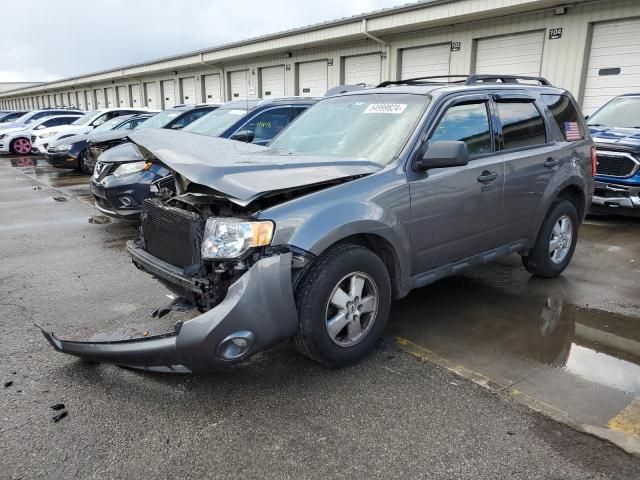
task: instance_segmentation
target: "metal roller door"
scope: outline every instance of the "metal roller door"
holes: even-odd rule
[[[544,42],[544,31],[507,35],[498,37],[479,39],[477,43],[475,73],[482,74],[505,74],[529,76],[539,76],[541,67]]]
[[[625,93],[640,91],[640,20],[635,19],[603,23],[594,25],[591,48],[586,78],[583,100],[583,110],[586,114],[590,114],[609,100],[615,96]]]
[[[141,101],[141,94],[140,85],[136,84],[130,86],[131,92],[131,105],[134,107],[140,107],[144,105],[144,102]]]
[[[285,70],[283,65],[279,66],[260,68],[260,93],[263,98],[268,98],[283,97],[285,94]]]
[[[69,106],[74,107],[76,107],[76,97],[75,92],[70,92],[66,95],[68,96]]]
[[[328,88],[328,69],[327,60],[320,61],[301,63],[298,66],[298,95],[303,96],[323,96]]]
[[[248,94],[248,90],[247,86],[248,82],[248,73],[245,69],[244,71],[229,72],[229,76],[230,94],[231,100],[246,99]]]
[[[219,74],[210,74],[203,77],[204,94],[203,98],[206,103],[214,103],[222,101],[221,90],[221,83]]]
[[[128,107],[129,105],[129,100],[127,94],[127,88],[124,86],[118,86],[116,90],[117,96],[117,105],[120,107]]]
[[[401,52],[401,79],[415,78],[418,77],[436,75],[448,75],[450,72],[450,44],[443,44],[406,49]]]
[[[55,106],[54,99],[53,95],[49,94],[48,96],[47,94],[48,107],[53,107]]]
[[[381,76],[382,62],[380,53],[375,54],[347,57],[344,60],[344,84],[349,85],[361,84],[372,85],[378,85],[381,81]]]
[[[167,109],[171,108],[176,105],[175,83],[174,80],[166,80],[161,82],[161,87],[163,98],[163,108]]]
[[[106,93],[107,107],[110,108],[114,108],[117,106],[115,97],[115,93],[114,88],[111,87],[106,89]]]
[[[181,102],[185,104],[196,104],[196,98],[195,77],[189,77],[187,78],[183,78],[180,80],[181,84]]]
[[[86,106],[86,102],[84,96],[84,91],[78,91],[77,94],[77,104],[80,109],[84,110]]]
[[[96,89],[95,91],[94,89],[95,97],[96,109],[101,109],[106,107],[106,105],[104,95],[104,90],[102,89]]]
[[[158,105],[155,82],[144,83],[145,99],[146,105],[148,108],[152,108],[157,109]]]

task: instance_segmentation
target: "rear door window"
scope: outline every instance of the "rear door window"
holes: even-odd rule
[[[497,101],[497,108],[502,126],[504,150],[541,146],[547,143],[545,122],[533,101],[514,100],[508,101]]]
[[[566,141],[574,141],[581,140],[586,138],[586,134],[581,115],[569,97],[565,95],[557,95],[543,94],[541,97],[543,102],[550,111],[562,133],[563,137]]]

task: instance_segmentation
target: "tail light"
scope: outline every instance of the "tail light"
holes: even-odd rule
[[[595,146],[591,146],[591,160],[592,176],[596,176],[597,160],[597,153],[596,148]]]

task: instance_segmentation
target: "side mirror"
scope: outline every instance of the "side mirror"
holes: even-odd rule
[[[181,124],[174,124],[169,128],[176,130],[182,129],[185,126]]]
[[[233,140],[239,141],[247,143],[251,143],[253,141],[254,137],[254,132],[250,130],[242,130],[237,132],[230,137]]]
[[[104,122],[104,120],[100,119],[93,121],[92,125],[94,128],[103,124]]]
[[[466,143],[461,141],[436,141],[428,147],[428,149],[417,160],[415,165],[418,170],[425,171],[430,169],[451,167],[468,165],[469,159],[469,155]]]

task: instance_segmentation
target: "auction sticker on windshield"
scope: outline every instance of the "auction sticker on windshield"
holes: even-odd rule
[[[399,114],[403,113],[407,106],[407,104],[394,104],[389,103],[385,104],[370,104],[364,112],[365,113],[382,113]]]

